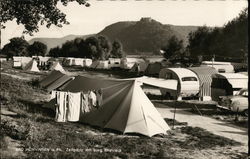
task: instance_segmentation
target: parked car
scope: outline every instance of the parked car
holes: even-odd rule
[[[226,109],[230,110],[234,112],[238,112],[242,113],[246,115],[248,115],[248,89],[241,89],[236,95],[226,96],[221,96],[219,97],[218,106],[220,108]]]

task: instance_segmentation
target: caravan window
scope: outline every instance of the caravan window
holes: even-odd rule
[[[221,73],[225,73],[226,72],[225,69],[218,69],[218,72]]]
[[[195,77],[184,77],[183,76],[182,81],[197,81],[197,78]]]
[[[165,78],[168,79],[173,79],[173,77],[172,73],[167,73]]]

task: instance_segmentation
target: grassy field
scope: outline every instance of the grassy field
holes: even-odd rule
[[[46,102],[49,94],[37,86],[37,80],[26,81],[10,77],[11,76],[1,75],[1,107],[16,113],[18,115],[1,115],[1,150],[6,150],[8,143],[3,139],[7,136],[21,143],[20,151],[24,152],[27,158],[41,158],[45,159],[56,158],[141,158],[165,158],[178,159],[185,158],[189,159],[194,158],[219,158],[223,159],[230,158],[246,158],[248,154],[234,150],[235,147],[241,146],[241,144],[229,139],[218,136],[198,127],[191,127],[183,123],[175,122],[176,128],[169,131],[167,135],[159,135],[151,138],[135,134],[125,135],[121,133],[110,130],[102,129],[79,123],[58,123],[54,121],[54,112],[41,107]],[[173,122],[172,119],[164,119],[171,126]],[[9,156],[0,156],[4,158]]]

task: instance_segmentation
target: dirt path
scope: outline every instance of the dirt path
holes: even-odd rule
[[[199,127],[203,128],[212,133],[218,135],[237,141],[243,143],[246,150],[247,152],[248,138],[248,130],[245,128],[238,127],[221,121],[207,117],[202,116],[178,109],[177,108],[175,116],[175,119],[180,122],[187,122],[189,126],[198,127]],[[159,111],[163,118],[173,118],[174,114],[174,108],[168,107],[166,105],[158,103],[154,103],[158,111]]]

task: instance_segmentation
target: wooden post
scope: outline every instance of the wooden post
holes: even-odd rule
[[[237,107],[236,115],[235,120],[235,121],[239,121],[239,115],[238,117],[239,111],[239,107]]]

